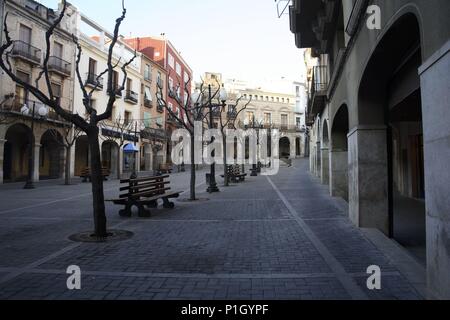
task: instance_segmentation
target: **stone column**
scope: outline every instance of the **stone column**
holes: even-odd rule
[[[348,134],[349,142],[349,203],[350,219],[356,226],[364,228],[374,228],[378,229],[387,235],[389,234],[389,215],[388,192],[387,140],[386,127],[382,126],[358,126]]]
[[[40,172],[39,174],[40,164],[40,154],[41,144],[37,144],[37,142],[34,146],[33,150],[34,154],[34,171],[32,175],[33,179],[32,178],[33,182],[39,182],[40,178]]]
[[[321,144],[322,143],[318,142],[316,144],[316,160],[315,169],[315,173],[317,177],[321,178]]]
[[[348,152],[346,151],[332,150],[330,153],[330,192],[331,196],[336,197],[340,197],[348,201]]]
[[[450,199],[449,195],[450,177],[449,163],[450,153],[450,114],[448,110],[450,98],[450,73],[450,40],[445,45],[427,60],[419,69],[421,81],[424,138],[425,158],[425,170],[427,226],[427,249],[428,261],[427,265],[428,281],[428,288],[431,299],[450,299]]]
[[[6,142],[6,140],[0,139],[0,184],[3,184],[3,178],[4,174],[3,171],[4,153],[4,146]]]
[[[321,149],[321,180],[322,184],[327,185],[329,184],[329,172],[330,168],[329,161],[329,151],[328,147]]]

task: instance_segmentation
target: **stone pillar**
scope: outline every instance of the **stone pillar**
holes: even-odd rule
[[[33,182],[39,182],[40,178],[40,172],[39,174],[40,164],[40,156],[41,144],[37,144],[37,142],[34,146],[33,150],[34,154],[34,171],[32,175],[33,179],[32,177]]]
[[[320,178],[321,176],[321,144],[322,143],[318,142],[316,144],[316,153],[315,158],[316,156],[315,172],[316,176]]]
[[[349,152],[345,151],[334,150],[330,152],[330,193],[332,197],[340,197],[348,201],[348,153]]]
[[[0,139],[0,184],[3,184],[3,178],[4,174],[3,171],[4,153],[4,146],[6,142],[6,140]]]
[[[387,235],[389,234],[389,214],[388,191],[387,141],[386,127],[382,126],[358,126],[348,134],[349,141],[349,212],[351,221],[358,227],[367,228],[374,228],[378,229]]]
[[[73,178],[74,178],[75,174],[75,170],[76,156],[76,143],[71,147],[70,154],[70,160],[69,158],[70,164],[70,177]]]
[[[428,290],[431,299],[450,299],[450,199],[449,195],[450,177],[449,163],[450,155],[450,116],[448,109],[450,98],[450,73],[450,40],[443,47],[426,61],[419,69],[421,81],[424,138],[425,158],[426,209],[427,215],[427,249],[428,261],[427,265],[428,281]]]
[[[290,137],[290,158],[292,159],[296,159],[297,157],[297,152],[296,154],[297,148],[296,149],[297,140],[295,136],[291,136],[293,137]]]
[[[329,172],[330,168],[329,161],[329,150],[327,147],[321,149],[321,180],[322,184],[327,185],[329,184]]]

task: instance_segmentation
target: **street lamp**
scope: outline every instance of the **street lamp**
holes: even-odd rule
[[[257,134],[257,144],[256,157],[256,161],[257,162],[252,165],[251,173],[250,177],[251,176],[255,177],[258,176],[258,173],[261,173],[261,168],[259,160],[259,147],[260,143],[259,134],[259,130],[263,128],[263,121],[262,119],[257,122],[255,117],[253,114],[253,119],[251,125],[246,125],[246,127],[251,129],[255,129]]]
[[[209,185],[207,191],[209,193],[213,193],[220,192],[219,188],[217,187],[217,183],[215,177],[215,163],[214,161],[211,165],[210,170]],[[213,97],[212,96],[212,89],[211,85],[208,86],[209,98],[209,107],[210,111],[209,113],[210,125],[210,129],[214,129],[214,116],[213,111],[216,106],[218,105],[214,105],[212,102]],[[214,143],[214,137],[212,137],[211,140],[211,144]],[[215,157],[215,151],[213,151],[212,157]]]
[[[36,108],[36,102],[33,102],[33,107],[30,109],[26,103],[24,105],[20,110],[22,114],[27,116],[31,114],[31,126],[30,139],[28,161],[28,171],[26,183],[23,189],[35,189],[35,187],[33,179],[35,158],[33,149],[35,144],[34,132],[34,128]],[[41,118],[45,118],[48,114],[48,109],[42,104],[38,110],[38,114]]]

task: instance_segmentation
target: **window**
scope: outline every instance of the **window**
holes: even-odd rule
[[[298,117],[296,119],[296,126],[297,128],[301,128],[301,119],[302,118]]]
[[[264,122],[267,126],[268,125],[272,123],[272,117],[271,113],[265,113],[264,116]]]
[[[247,122],[248,124],[252,124],[254,119],[254,113],[252,112],[247,112],[246,117]]]
[[[144,124],[146,128],[150,128],[151,126],[151,114],[147,112],[145,112],[143,113],[144,119]]]
[[[285,103],[285,98],[282,98],[282,103]]]
[[[168,62],[169,66],[173,69],[175,68],[175,61],[173,56],[169,53],[168,56]]]
[[[189,74],[185,71],[184,74],[184,82],[187,83],[188,82],[190,78]]]
[[[63,45],[57,42],[56,43],[55,41],[54,46],[53,52],[55,57],[62,58],[63,56]]]
[[[236,106],[234,105],[229,105],[228,108],[228,113],[232,113],[230,114],[236,113]]]
[[[278,96],[276,99],[276,102],[280,102],[280,98]]]
[[[288,105],[290,103],[290,99],[288,97],[287,101]]]
[[[89,71],[89,76],[92,76],[92,80],[94,76],[96,76],[97,65],[97,61],[91,58],[89,58],[89,68],[88,73]]]
[[[281,116],[281,124],[283,128],[286,128],[288,124],[288,115],[284,114],[282,115]]]
[[[127,84],[127,92],[129,92],[129,94],[132,90],[132,79],[128,78],[126,82]]]
[[[174,83],[172,78],[169,77],[169,90],[172,90],[173,92],[174,87]]]
[[[181,78],[181,73],[182,75],[181,70],[181,66],[177,61],[176,63],[176,72]]]
[[[266,97],[266,101],[268,102],[269,101],[269,97],[267,95]]]
[[[147,81],[151,81],[151,65],[147,64],[145,65],[144,78]]]
[[[16,86],[15,95],[15,103],[18,105],[22,105],[26,103],[28,98],[28,91],[23,87],[17,84]],[[30,83],[30,75],[17,70],[16,74],[19,79],[26,83]]]
[[[125,111],[124,116],[124,121],[125,125],[127,125],[131,123],[132,119],[132,117],[131,112]]]
[[[56,100],[58,105],[61,103],[62,89],[60,84],[52,83],[51,82],[52,93]]]
[[[300,86],[296,86],[296,96],[299,97],[300,97]]]
[[[151,87],[145,86],[144,92],[144,96],[145,100],[151,102],[153,101],[150,88]]]
[[[20,25],[19,36],[20,41],[22,41],[28,44],[31,44],[31,41],[32,29],[24,25]]]
[[[274,97],[271,97],[271,102],[274,102]]]

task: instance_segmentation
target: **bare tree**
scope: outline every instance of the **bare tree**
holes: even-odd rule
[[[221,131],[223,147],[223,153],[224,172],[225,186],[228,187],[229,185],[229,179],[227,167],[228,167],[227,150],[227,131],[231,126],[234,130],[236,127],[236,122],[242,112],[246,110],[249,104],[251,103],[252,99],[249,100],[239,111],[237,110],[242,97],[239,97],[236,101],[234,107],[234,111],[232,111],[233,114],[226,110],[226,105],[223,105],[220,113],[219,122],[219,130]],[[223,116],[224,110],[226,113],[226,121],[224,121]]]
[[[118,135],[113,138],[107,138],[103,140],[106,141],[114,142],[118,145],[117,152],[116,156],[117,156],[116,168],[117,174],[117,179],[121,180],[120,168],[121,164],[120,162],[121,148],[125,145],[126,141],[126,134],[130,133],[133,129],[133,122],[124,120],[120,117],[112,121],[104,121],[100,123],[100,126],[105,129],[112,129]]]
[[[191,166],[190,189],[190,200],[193,201],[197,200],[195,187],[196,185],[195,140],[195,121],[203,122],[205,117],[204,110],[208,107],[209,103],[212,98],[205,103],[203,98],[206,92],[203,88],[203,82],[201,86],[199,96],[193,103],[191,100],[191,95],[188,89],[189,84],[191,83],[190,77],[184,84],[184,90],[187,98],[184,103],[177,94],[179,90],[181,82],[179,78],[176,90],[174,92],[173,88],[169,88],[169,97],[176,101],[177,107],[183,111],[184,118],[179,114],[175,113],[168,105],[164,99],[162,84],[158,83],[158,103],[164,107],[172,118],[182,127],[190,133],[190,148]],[[216,96],[220,89],[219,89],[214,96]]]
[[[123,81],[120,87],[116,86],[113,81],[115,68],[119,67],[121,62],[120,58],[114,65],[113,60],[113,52],[118,40],[120,27],[126,16],[126,9],[124,4],[124,0],[122,0],[122,14],[116,21],[113,36],[108,50],[107,67],[97,78],[97,84],[92,90],[88,92],[84,85],[80,71],[80,62],[82,53],[82,49],[76,36],[72,35],[73,40],[77,47],[76,68],[76,77],[83,94],[83,104],[88,115],[88,120],[83,119],[80,115],[72,113],[63,109],[58,100],[53,93],[48,65],[51,51],[51,39],[55,30],[64,18],[68,4],[65,0],[63,0],[61,10],[57,19],[55,19],[46,32],[45,39],[46,48],[42,68],[34,86],[20,79],[15,73],[9,60],[10,54],[9,50],[14,43],[10,36],[8,28],[8,13],[5,15],[4,24],[5,43],[0,47],[0,66],[12,80],[22,86],[38,99],[39,101],[53,109],[60,117],[76,126],[86,133],[88,141],[91,157],[90,162],[91,170],[93,202],[93,211],[95,236],[103,238],[108,236],[102,172],[101,154],[99,144],[99,128],[98,124],[102,121],[111,117],[114,104],[116,100],[116,94],[120,93],[124,90],[127,77],[127,68],[133,61],[136,57],[136,54],[128,61],[122,64],[121,69],[124,75]],[[108,81],[107,87],[109,96],[105,112],[99,115],[96,110],[92,105],[92,95],[99,85],[99,78],[107,73]],[[43,76],[45,81],[46,93],[39,88],[38,84]]]

